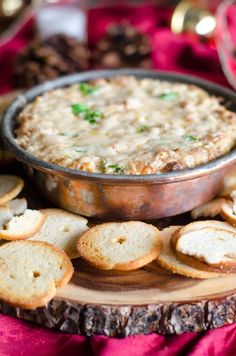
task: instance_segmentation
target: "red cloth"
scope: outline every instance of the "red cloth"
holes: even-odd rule
[[[13,38],[7,39],[1,42],[0,43],[0,94],[4,93],[12,89],[12,71],[13,61],[16,55],[26,44],[33,36],[33,18],[31,12],[26,11],[24,19],[22,17],[22,21],[19,25],[19,28],[15,29]]]
[[[224,72],[233,88],[236,90],[236,3],[230,4],[224,1],[218,9],[217,14],[216,42],[221,59],[222,67],[224,70]]]
[[[225,85],[229,85],[224,76],[221,69],[216,49],[211,45],[200,43],[196,37],[183,35],[178,36],[171,33],[167,26],[170,22],[171,14],[171,9],[158,9],[152,6],[131,7],[123,6],[119,6],[115,9],[109,7],[90,10],[88,16],[88,38],[90,45],[103,35],[108,24],[112,22],[119,22],[125,20],[136,26],[142,31],[149,35],[152,51],[153,68],[163,70],[190,73]],[[6,42],[0,46],[0,94],[12,89],[12,63],[15,56],[25,45],[33,35],[33,18],[29,16],[22,27],[17,33],[12,40]]]
[[[234,42],[236,48],[236,4],[231,4],[230,6],[226,6],[227,19],[227,23],[230,34],[230,35],[232,42]]]
[[[122,339],[110,338],[102,336],[96,336],[88,338],[82,336],[65,334],[57,332],[3,315],[0,316],[0,356],[26,356],[30,355],[37,356],[90,356],[94,355],[99,356],[183,356],[187,355],[192,356],[231,356],[236,355],[236,325],[234,324],[200,334],[194,333],[188,333],[180,335],[166,336],[166,337],[154,334],[148,335],[132,336]]]
[[[213,44],[200,43],[198,38],[193,35],[174,35],[167,26],[170,22],[172,10],[168,9],[157,9],[156,7],[146,6],[138,8],[134,8],[125,6],[118,6],[114,12],[113,7],[108,7],[91,10],[89,13],[88,24],[88,37],[89,43],[93,44],[99,38],[103,36],[108,25],[115,22],[127,21],[131,24],[139,28],[139,30],[149,35],[152,51],[153,68],[159,70],[172,71],[192,74],[227,86],[229,85],[222,72],[216,48]]]
[[[162,336],[153,334],[144,336],[132,336],[122,339],[111,338],[100,336],[88,338],[76,335],[71,335],[54,331],[4,315],[0,315],[0,356],[31,355],[38,356],[71,355],[126,356],[179,356],[189,355],[194,356],[229,356],[236,355],[236,328],[235,324],[199,334],[195,333],[188,333],[180,335]],[[200,44],[194,36],[183,35],[179,36],[173,35],[167,27],[171,12],[167,10],[159,10],[148,6],[130,9],[123,6],[115,11],[108,8],[102,8],[90,11],[88,24],[88,37],[91,44],[102,36],[108,23],[127,19],[141,30],[149,34],[152,47],[153,67],[159,69],[190,73],[227,85],[227,82],[221,70],[216,50],[213,46],[206,44]],[[13,39],[0,46],[0,93],[11,89],[11,76],[12,72],[11,63],[15,55],[27,42],[32,35],[32,18],[28,18],[24,25]]]

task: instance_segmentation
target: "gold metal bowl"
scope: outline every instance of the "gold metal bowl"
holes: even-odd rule
[[[17,98],[6,111],[2,123],[2,134],[6,147],[15,155],[16,159],[22,162],[28,174],[35,183],[41,193],[54,203],[67,210],[87,216],[109,219],[153,219],[176,215],[190,210],[199,205],[208,201],[213,198],[221,187],[224,176],[236,161],[236,149],[229,153],[208,163],[192,169],[149,175],[115,175],[96,173],[90,173],[66,168],[43,161],[33,156],[20,147],[15,140],[15,128],[17,124],[17,116],[22,109],[39,95],[50,90],[82,81],[103,77],[109,77],[117,75],[132,75],[142,79],[146,77],[174,82],[190,83],[200,86],[211,94],[224,98],[231,110],[236,111],[236,94],[232,91],[218,85],[189,76],[163,72],[124,69],[118,70],[92,71],[60,78],[43,84],[34,88]]]

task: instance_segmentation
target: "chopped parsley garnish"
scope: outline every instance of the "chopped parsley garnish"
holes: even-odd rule
[[[81,104],[75,104],[71,105],[72,113],[77,116],[80,115],[82,116],[84,120],[88,121],[90,124],[94,124],[98,122],[101,117],[101,113],[100,112],[96,110],[94,111],[89,108],[86,104]]]
[[[79,134],[74,134],[73,133],[72,138],[76,138],[79,137]]]
[[[98,111],[94,111],[90,110],[88,111],[87,111],[84,117],[84,120],[88,121],[91,124],[97,123],[101,117],[101,113]]]
[[[86,113],[89,109],[87,105],[82,103],[78,104],[72,104],[71,106],[72,112],[74,115],[78,115],[82,113]]]
[[[108,165],[104,168],[108,169],[108,168],[112,169],[114,173],[123,174],[124,172],[124,170],[122,166],[118,164],[112,164]]]
[[[173,100],[177,98],[178,97],[178,93],[176,92],[165,92],[167,93],[163,93],[158,96],[159,99],[166,100]]]
[[[83,82],[79,84],[79,88],[81,92],[84,96],[87,96],[93,93],[99,89],[98,87],[90,85],[90,84]]]
[[[183,136],[186,141],[190,141],[191,142],[199,140],[197,138],[197,137],[189,135],[185,135]]]
[[[146,125],[142,125],[137,128],[137,133],[141,133],[148,130],[148,126]]]

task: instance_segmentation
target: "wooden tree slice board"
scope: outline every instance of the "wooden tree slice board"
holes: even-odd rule
[[[160,268],[154,263],[150,264],[145,268],[130,272],[113,272],[99,271],[87,265],[79,259],[75,261],[75,273],[70,283],[65,287],[59,290],[55,298],[45,307],[34,310],[26,310],[10,307],[0,302],[0,310],[4,313],[28,320],[49,327],[72,333],[76,333],[89,336],[98,334],[110,336],[126,336],[136,334],[147,334],[152,333],[169,334],[193,331],[200,331],[218,327],[234,322],[236,317],[235,309],[236,295],[236,275],[207,280],[195,280],[171,274]]]
[[[121,337],[136,334],[147,334],[151,333],[170,334],[180,333],[193,331],[197,332],[222,326],[236,321],[236,274],[214,279],[202,280],[187,278],[172,274],[161,268],[154,262],[141,269],[129,272],[107,271],[100,271],[89,266],[78,258],[74,262],[75,272],[73,278],[67,286],[58,290],[57,295],[46,306],[32,310],[26,310],[12,307],[0,301],[0,312],[27,320],[51,328],[55,328],[70,333],[75,333],[88,336],[96,334]],[[50,207],[50,203],[46,202],[38,195],[29,180],[22,195],[27,197],[30,208]],[[160,228],[171,225],[179,225],[189,222],[189,215],[187,214],[178,217],[163,219],[155,224]],[[13,173],[23,174],[14,164]]]

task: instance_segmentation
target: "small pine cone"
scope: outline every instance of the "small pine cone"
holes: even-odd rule
[[[64,34],[57,34],[59,35],[54,35],[44,40],[36,38],[16,57],[14,64],[14,82],[15,86],[28,88],[47,80],[54,79],[61,76],[82,71],[89,69],[90,57],[90,52],[88,48],[85,44],[79,42],[75,39]]]
[[[120,24],[114,24],[109,26],[106,33],[104,37],[99,40],[96,44],[93,52],[92,53],[92,62],[95,67],[110,68],[132,67],[145,68],[151,68],[152,64],[151,63],[150,53],[151,51],[148,37],[140,32],[134,27],[126,23]]]

